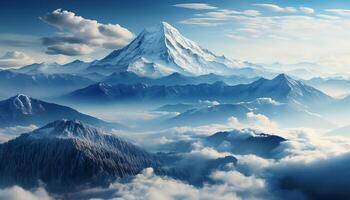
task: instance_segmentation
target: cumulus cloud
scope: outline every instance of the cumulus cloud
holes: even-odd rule
[[[22,188],[18,186],[14,186],[9,188],[0,189],[0,199],[13,200],[20,200],[24,199],[29,200],[52,200],[55,198],[50,197],[48,193],[42,188],[38,188],[32,191],[25,190]]]
[[[25,65],[31,64],[35,61],[31,57],[26,54],[22,52],[16,51],[8,51],[10,52],[6,52],[1,58],[0,56],[0,68],[14,68],[19,67]]]
[[[189,199],[187,200],[206,199],[231,200],[246,199],[260,199],[269,195],[264,189],[265,185],[264,181],[253,176],[245,176],[237,172],[232,171],[228,172],[222,171],[217,171],[212,174],[211,177],[218,184],[209,185],[205,185],[202,187],[198,188],[180,181],[170,178],[155,175],[152,168],[148,168],[138,175],[131,181],[125,184],[119,183],[113,183],[107,188],[99,188],[87,190],[79,193],[81,195],[89,197],[108,199],[147,200],[151,199],[156,200]]]
[[[267,116],[260,114],[256,114],[252,112],[248,112],[250,113],[247,113],[247,124],[246,126],[257,129],[269,131],[274,130],[278,130],[278,124],[270,120]]]
[[[181,4],[177,4],[173,5],[173,6],[181,8],[193,9],[198,10],[206,10],[215,9],[217,8],[208,4],[202,3],[183,3]]]
[[[88,19],[78,16],[75,13],[65,10],[58,9],[40,18],[44,22],[59,29],[59,32],[54,36],[42,38],[42,44],[48,46],[46,53],[51,54],[60,54],[70,56],[84,55],[92,52],[95,48],[99,47],[113,49],[122,47],[129,43],[133,37],[133,33],[118,24],[102,24],[95,20]]]
[[[235,188],[235,190],[240,191],[246,191],[251,188],[261,189],[265,187],[265,185],[264,181],[253,176],[245,176],[240,173],[236,171],[231,171],[227,172],[223,171],[215,171],[211,176],[212,179],[223,183],[229,184]]]

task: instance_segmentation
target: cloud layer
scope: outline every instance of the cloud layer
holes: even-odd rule
[[[134,36],[132,32],[118,24],[102,24],[95,20],[88,19],[78,16],[75,13],[65,10],[58,9],[40,18],[44,22],[59,29],[56,35],[42,38],[43,45],[48,46],[46,53],[49,54],[60,54],[70,56],[85,55],[91,53],[95,48],[102,47],[100,48],[116,49],[124,46],[129,43]]]
[[[224,29],[223,34],[234,41],[234,48],[224,43],[222,48],[227,52],[230,52],[234,57],[258,63],[270,63],[275,61],[285,63],[311,62],[319,64],[322,68],[321,70],[331,74],[337,71],[344,73],[346,67],[350,64],[347,56],[349,49],[350,43],[348,39],[349,31],[349,22],[350,10],[344,9],[335,9],[315,10],[314,8],[302,6],[286,7],[274,4],[252,4],[251,7],[255,10],[237,10],[216,8],[206,12],[199,12],[194,14],[190,17],[179,21],[181,23],[196,26],[221,26],[216,29]],[[318,48],[321,46],[325,48]]]

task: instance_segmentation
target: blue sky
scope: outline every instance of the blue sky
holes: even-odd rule
[[[9,66],[16,66],[33,62],[66,62],[76,59],[91,60],[101,58],[109,52],[125,45],[144,28],[155,24],[161,21],[167,21],[178,29],[184,35],[218,54],[223,54],[231,59],[245,60],[258,63],[267,63],[280,62],[284,63],[313,62],[335,70],[343,71],[350,62],[347,58],[350,53],[350,42],[347,41],[350,34],[350,2],[344,1],[323,1],[319,0],[295,1],[276,0],[272,1],[246,0],[177,1],[157,0],[150,1],[132,0],[109,0],[99,1],[69,0],[53,1],[33,0],[29,1],[3,0],[0,5],[0,55],[6,55],[0,59],[0,67]],[[93,29],[100,26],[109,33],[96,34]],[[74,20],[73,25],[67,21],[63,22],[59,19]],[[91,27],[91,32],[85,31]]]

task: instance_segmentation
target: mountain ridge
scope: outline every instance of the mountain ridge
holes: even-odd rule
[[[67,119],[77,119],[96,126],[109,128],[113,127],[117,127],[122,128],[123,126],[116,123],[115,124],[106,122],[102,120],[96,118],[79,112],[69,107],[47,102],[32,98],[23,94],[19,94],[4,100],[0,101],[0,126],[3,127],[15,126],[20,125],[25,126],[33,124],[39,126],[43,125],[54,120]]]
[[[290,102],[307,105],[328,103],[334,100],[334,99],[318,90],[293,79],[284,74],[281,74],[271,80],[262,78],[249,84],[242,84],[231,86],[219,81],[212,84],[208,84],[204,83],[196,85],[190,85],[159,86],[155,85],[153,86],[141,83],[132,85],[119,84],[115,85],[104,84],[100,83],[105,86],[97,92],[91,88],[99,88],[97,84],[88,86],[88,87],[77,90],[65,96],[69,100],[86,100],[87,102],[94,99],[115,101],[124,100],[141,100],[145,101],[154,100],[182,100],[187,101],[192,100],[211,100],[236,102],[245,101],[252,101],[258,98],[265,97],[269,97],[276,101],[285,102]],[[97,94],[104,94],[102,95],[95,95]]]

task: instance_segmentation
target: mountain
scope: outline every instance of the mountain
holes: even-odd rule
[[[318,78],[313,78],[308,80],[304,80],[305,83],[322,91],[333,96],[338,96],[336,97],[347,95],[350,93],[350,80],[348,79],[343,78],[339,77],[334,77],[324,78],[316,77]]]
[[[126,46],[120,49],[115,50],[100,60],[96,60],[91,62],[85,62],[78,60],[62,65],[57,63],[36,63],[22,67],[12,71],[31,75],[40,73],[47,74],[57,74],[55,73],[74,74],[84,76],[87,74],[95,73],[107,76],[113,73],[126,72],[133,72],[137,75],[151,77],[160,77],[169,75],[176,72],[188,76],[195,76],[208,74],[212,73],[220,75],[230,75],[241,76],[249,78],[260,77],[271,77],[277,75],[259,65],[248,62],[244,62],[236,60],[231,60],[223,56],[218,56],[208,50],[203,48],[193,41],[183,36],[176,28],[165,22],[162,22],[153,27],[146,28],[132,41]]]
[[[218,56],[206,49],[204,49],[194,42],[184,36],[176,29],[166,22],[162,22],[154,27],[144,29],[132,42],[123,48],[114,51],[102,59],[91,63],[89,69],[87,70],[107,74],[115,72],[130,71],[142,76],[156,77],[168,75],[172,73],[177,72],[183,75],[199,75],[211,73],[222,74],[230,74],[234,72],[234,69],[238,69],[246,66],[246,63],[230,60],[222,56]],[[257,71],[261,68],[255,67],[254,69]]]
[[[297,102],[308,105],[315,103],[331,102],[332,98],[320,91],[312,87],[307,85],[300,81],[295,80],[285,74],[280,74],[271,80],[269,80],[262,78],[256,81],[251,84],[246,85],[241,88],[242,93],[240,95],[242,99],[247,99],[251,98],[250,101],[259,97],[269,97],[275,100],[282,102],[288,102],[292,101]]]
[[[249,108],[243,105],[235,104],[221,104],[219,105],[215,105],[197,109],[191,109],[184,112],[174,117],[169,119],[162,123],[165,126],[184,126],[189,125],[194,126],[210,124],[215,123],[220,123],[227,122],[228,118],[233,116],[243,121],[246,117],[247,113],[251,111]]]
[[[272,71],[280,73],[286,73],[292,76],[293,77],[297,77],[300,79],[310,79],[316,77],[326,77],[331,75],[335,72],[330,71],[327,67],[322,66],[316,63],[308,62],[302,62],[291,64],[287,64],[275,62],[276,63],[269,64],[263,63],[264,67]]]
[[[65,74],[44,74],[40,73],[31,75],[22,73],[19,73],[7,70],[2,70],[4,71],[0,71],[0,89],[2,93],[8,96],[13,95],[20,93],[24,93],[29,94],[33,96],[40,96],[44,97],[55,95],[55,96],[64,94],[89,85],[95,83],[89,79],[77,75]]]
[[[211,178],[212,173],[219,170],[227,170],[227,165],[235,166],[239,160],[233,156],[228,156],[216,158],[206,159],[198,163],[198,160],[193,162],[188,162],[188,160],[184,159],[183,154],[171,152],[167,153],[159,152],[161,153],[157,153],[157,157],[161,160],[162,163],[172,163],[169,165],[165,165],[168,174],[173,177],[195,186],[200,187],[204,185],[209,183],[213,183],[213,180]]]
[[[271,98],[280,102],[289,102],[311,106],[320,105],[332,102],[333,99],[320,91],[299,81],[297,81],[284,74],[281,74],[270,80],[262,78],[252,83],[230,86],[222,82],[216,82],[212,84],[184,85],[165,86],[141,84],[129,85],[121,84],[113,85],[102,83],[95,84],[82,89],[77,90],[65,96],[65,98],[81,102],[85,101],[86,102],[99,100],[106,101],[120,101],[124,100],[135,101],[153,101],[155,100],[171,102],[184,103],[184,101],[192,101],[204,100],[230,102],[252,101],[258,98],[265,97]]]
[[[157,79],[154,79],[147,77],[140,76],[132,72],[124,71],[126,72],[115,72],[101,80],[101,82],[113,85],[118,84],[135,84],[139,83],[148,84],[153,84],[153,82]]]
[[[143,168],[152,167],[156,170],[158,166],[158,163],[154,156],[142,149],[118,137],[104,133],[100,130],[78,121],[63,120],[59,120],[48,124],[41,128],[37,129],[32,132],[23,134],[17,138],[0,145],[0,186],[19,185],[26,188],[32,188],[38,186],[39,181],[43,182],[50,191],[70,191],[84,187],[91,186],[99,186],[104,185],[116,180],[138,174]]]
[[[266,116],[270,119],[276,122],[283,127],[302,127],[323,128],[332,128],[336,125],[330,121],[320,114],[318,110],[311,112],[312,108],[310,108],[300,104],[290,103],[284,103],[278,102],[270,98],[259,98],[255,100],[248,102],[244,102],[238,103],[246,106],[251,110],[255,112]]]
[[[206,144],[213,147],[219,151],[227,152],[231,152],[235,154],[239,154],[243,155],[250,154],[254,154],[260,156],[269,158],[274,156],[274,150],[281,144],[279,143],[283,142],[287,140],[279,136],[266,134],[264,133],[260,133],[254,130],[250,129],[244,129],[240,130],[236,130],[223,132],[218,132],[204,139]]]
[[[44,63],[46,62],[40,63],[36,63],[24,66],[18,69],[12,70],[15,72],[29,74],[33,75],[36,74],[54,74],[58,73],[62,74],[79,74],[83,72],[90,64],[79,60],[75,60],[75,61],[61,65],[57,63]]]
[[[36,99],[30,97],[22,94],[20,94],[7,99],[0,102],[0,127],[8,127],[20,125],[25,126],[33,124],[39,126],[41,126],[55,120],[66,119],[80,120],[82,122],[101,127],[117,127],[121,128],[121,125],[109,123],[93,117],[88,115],[83,114],[71,108],[57,104],[49,103]]]
[[[204,75],[196,76],[186,76],[176,72],[166,76],[157,78],[151,78],[143,76],[140,76],[132,72],[116,72],[112,74],[99,81],[113,85],[118,84],[134,84],[141,83],[149,85],[161,85],[170,86],[179,85],[198,84],[205,83],[212,84],[219,81],[222,81],[230,85],[235,85],[239,84],[250,83],[258,79],[258,77],[250,78],[242,76],[237,76],[233,75],[227,76],[212,74],[214,73]]]
[[[78,101],[82,103],[104,102],[127,101],[131,102],[142,101],[148,102],[157,100],[158,101],[172,102],[187,101],[197,101],[201,99],[209,99],[209,100],[217,98],[224,99],[228,99],[233,96],[231,95],[222,94],[226,87],[231,88],[222,82],[218,82],[213,84],[185,85],[166,86],[158,85],[137,84],[131,85],[122,84],[112,85],[104,83],[100,83],[94,84],[82,89],[77,90],[62,97],[65,100],[74,101]]]
[[[187,108],[187,110],[176,116],[167,120],[161,124],[165,126],[203,125],[206,125],[210,123],[227,123],[228,118],[235,117],[244,123],[247,119],[247,113],[252,112],[256,114],[261,114],[276,122],[283,127],[300,127],[331,128],[335,126],[334,124],[328,121],[318,114],[311,112],[305,107],[299,104],[287,103],[281,103],[269,98],[256,98],[258,99],[248,102],[242,102],[230,104],[222,104],[206,106],[193,105],[185,104],[188,107],[174,105],[158,108],[164,110],[176,111],[181,110],[182,107]]]
[[[179,103],[175,104],[167,104],[159,107],[155,109],[155,111],[168,112],[179,112],[181,113],[187,111],[191,109],[197,108],[199,107],[195,104],[183,103]]]
[[[48,63],[45,62],[41,63],[35,63],[28,65],[22,67],[17,69],[11,70],[14,72],[28,74],[32,75],[40,73],[41,74],[46,74],[54,72],[59,71],[59,70],[61,66],[60,64],[53,62],[55,63]]]

